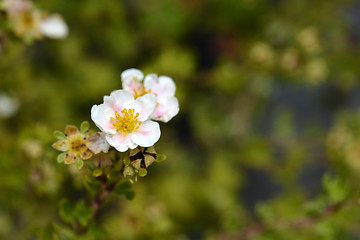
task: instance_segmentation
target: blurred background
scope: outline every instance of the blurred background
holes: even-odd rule
[[[1,48],[0,57],[0,239],[45,239],[44,231],[55,222],[61,222],[58,212],[59,200],[65,197],[75,202],[86,193],[77,170],[56,162],[57,151],[51,148],[54,130],[64,130],[67,123],[79,126],[84,119],[90,122],[90,110],[93,104],[101,104],[103,96],[121,87],[120,73],[133,66],[147,73],[172,76],[177,85],[176,95],[180,103],[180,113],[167,124],[161,123],[162,136],[155,146],[158,152],[167,155],[167,162],[150,166],[147,176],[134,185],[136,196],[132,201],[116,198],[111,199],[101,213],[101,224],[108,235],[103,239],[229,239],[228,233],[238,233],[255,224],[269,225],[300,219],[322,211],[328,205],[358,196],[360,174],[360,2],[347,0],[147,0],[85,0],[74,1],[52,0],[35,0],[36,7],[62,15],[70,30],[68,37],[62,40],[43,39],[27,44],[6,29],[0,29]],[[250,239],[360,239],[360,208],[353,206],[299,229],[290,227],[255,235]]]

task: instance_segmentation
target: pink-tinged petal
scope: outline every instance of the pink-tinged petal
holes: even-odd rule
[[[158,98],[158,103],[154,112],[151,117],[151,119],[161,121],[166,123],[167,122],[177,115],[179,111],[179,103],[176,97],[164,97],[162,98]]]
[[[129,148],[132,149],[136,148],[137,146],[131,139],[131,134],[127,134],[119,133],[119,132],[113,135],[106,135],[106,139],[109,144],[109,145],[113,146],[116,150],[120,152],[124,152],[128,150]]]
[[[130,81],[125,84],[123,82],[123,89],[128,91],[132,93],[133,96],[137,95],[137,91],[138,92],[143,90],[143,84],[139,82],[134,81]]]
[[[69,137],[73,135],[78,134],[79,132],[76,126],[71,125],[67,125],[65,129],[65,134],[68,138]]]
[[[106,104],[101,104],[99,105],[94,105],[91,109],[91,117],[94,122],[101,131],[111,134],[115,134],[116,130],[114,126],[113,127],[113,122],[111,121],[111,117],[115,117],[115,111]]]
[[[74,154],[68,153],[67,153],[65,157],[64,162],[66,164],[70,164],[75,162],[77,158]]]
[[[93,132],[89,134],[88,144],[87,144],[89,148],[93,153],[97,154],[101,152],[107,153],[109,149],[109,144],[107,143],[105,133],[101,132],[102,133]]]
[[[131,108],[133,108],[137,114],[138,112],[139,114],[139,115],[137,119],[142,122],[148,119],[154,111],[157,103],[156,96],[153,94],[145,94],[145,95],[136,99]]]
[[[163,76],[157,77],[157,75],[155,74],[150,74],[146,76],[144,81],[144,85],[147,90],[151,90],[151,92],[156,94],[158,98],[159,97],[171,97],[175,95],[176,87],[175,83],[174,83],[173,79],[167,76]]]
[[[131,86],[137,83],[137,84],[141,84],[141,82],[144,77],[143,73],[139,70],[134,68],[133,68],[123,71],[121,75],[122,85],[125,90],[129,90],[133,88]]]
[[[57,141],[53,144],[52,145],[53,148],[59,151],[68,151],[69,145],[68,147],[67,140],[59,140]]]
[[[144,122],[143,121],[138,130],[138,131],[132,133],[131,140],[136,144],[143,147],[148,147],[152,146],[159,140],[161,132],[160,131],[160,127],[158,123],[150,120],[148,120]]]

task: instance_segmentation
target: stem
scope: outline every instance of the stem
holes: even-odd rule
[[[121,178],[113,183],[109,184],[105,175],[101,175],[100,178],[102,185],[101,189],[98,194],[95,195],[92,205],[94,211],[93,212],[93,218],[95,219],[98,214],[100,207],[105,200],[108,195],[113,191],[116,185],[121,179]]]

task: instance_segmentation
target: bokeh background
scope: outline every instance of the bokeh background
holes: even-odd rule
[[[150,166],[147,176],[134,185],[136,196],[132,201],[115,197],[109,200],[101,213],[99,222],[106,232],[103,239],[241,239],[236,234],[256,224],[268,225],[270,230],[255,235],[250,239],[360,239],[360,208],[354,205],[300,228],[284,224],[321,212],[330,204],[358,197],[360,174],[360,24],[360,1],[340,0],[113,0],[102,1],[94,0],[66,1],[62,0],[35,0],[35,4],[40,8],[61,14],[69,26],[70,32],[67,38],[62,40],[43,39],[28,45],[5,29],[1,29],[0,80],[0,239],[47,239],[45,232],[55,223],[61,223],[58,211],[59,201],[65,197],[75,202],[87,194],[77,169],[56,163],[57,151],[51,148],[54,130],[64,130],[66,124],[80,125],[83,120],[90,121],[91,105],[102,103],[102,96],[121,88],[120,73],[133,66],[147,73],[172,76],[177,85],[176,95],[180,103],[180,113],[167,124],[161,123],[162,136],[156,146],[157,151],[168,156],[166,162]],[[282,230],[271,230],[274,224]]]

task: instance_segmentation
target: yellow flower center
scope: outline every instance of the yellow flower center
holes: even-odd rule
[[[139,88],[133,90],[134,97],[135,99],[139,97],[143,96],[148,93],[151,93],[151,89],[147,90],[146,89],[144,86],[142,86],[138,87]]]
[[[68,140],[69,146],[70,144],[69,151],[69,152],[74,153],[76,155],[82,155],[88,149],[86,143],[85,139],[81,136],[80,135],[76,135]]]
[[[112,117],[110,118],[113,123],[114,121],[113,125],[119,132],[128,133],[132,132],[138,129],[141,124],[142,123],[138,121],[137,118],[139,116],[139,112],[135,114],[134,109],[124,109],[121,111],[122,115],[120,115],[116,110],[115,113],[116,119],[115,119]]]

